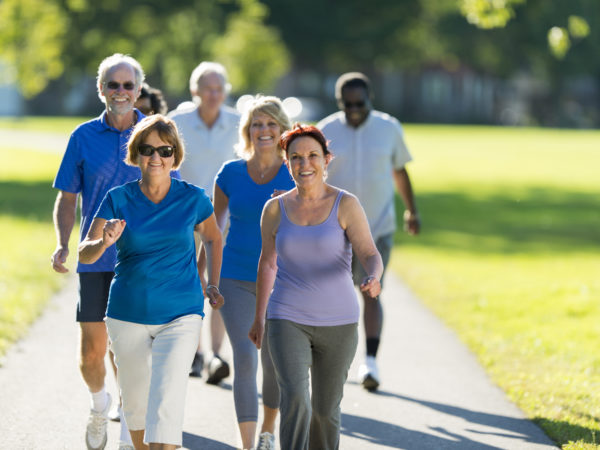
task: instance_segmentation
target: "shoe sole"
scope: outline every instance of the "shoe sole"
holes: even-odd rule
[[[374,378],[370,375],[367,375],[361,384],[367,391],[372,392],[376,391],[379,385],[379,382]]]
[[[222,364],[214,373],[209,376],[206,382],[207,384],[216,385],[220,383],[223,379],[229,376],[230,372],[228,365],[224,364]]]

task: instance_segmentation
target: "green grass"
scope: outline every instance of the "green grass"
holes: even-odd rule
[[[492,377],[525,412],[565,449],[600,448],[600,355],[597,350],[600,339],[600,254],[598,250],[600,223],[599,193],[600,132],[478,127],[445,127],[407,126],[407,139],[415,160],[409,167],[423,221],[422,235],[414,239],[399,233],[392,266],[435,313],[449,324],[477,355]]]
[[[29,131],[48,132],[69,135],[76,126],[90,119],[85,117],[53,117],[31,116],[26,116],[22,117],[0,117],[0,129],[5,128],[10,129]]]
[[[60,155],[5,148],[0,148],[0,156],[3,161],[0,171],[0,236],[2,236],[2,257],[0,261],[0,356],[4,354],[9,345],[25,333],[30,323],[37,317],[52,294],[64,284],[65,278],[51,270],[50,257],[56,245],[56,240],[52,223],[52,207],[57,192],[50,186],[60,161]],[[74,253],[76,241],[72,240],[70,247]],[[73,270],[73,260],[68,266]]]

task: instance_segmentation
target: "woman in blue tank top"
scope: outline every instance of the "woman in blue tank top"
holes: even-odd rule
[[[280,429],[281,449],[335,449],[339,447],[340,429],[340,404],[348,371],[357,347],[359,307],[352,280],[351,267],[352,249],[356,254],[368,275],[359,288],[374,298],[379,295],[383,264],[372,238],[364,211],[355,196],[325,183],[326,167],[333,157],[327,148],[325,136],[314,126],[297,125],[281,137],[281,146],[286,152],[286,162],[297,187],[277,198],[271,200],[265,205],[261,221],[262,249],[259,262],[255,319],[249,333],[250,338],[260,349],[267,321],[267,337],[280,391],[281,424]],[[311,399],[309,385],[309,369],[312,392]]]
[[[261,247],[260,218],[264,204],[278,191],[293,189],[294,183],[284,162],[284,155],[279,143],[281,133],[290,128],[290,123],[281,103],[276,97],[256,96],[240,119],[240,141],[236,149],[240,159],[225,162],[215,179],[214,194],[215,214],[219,225],[223,231],[229,217],[230,225],[223,254],[220,289],[227,300],[221,312],[233,352],[234,374],[233,389],[236,414],[243,448],[254,448],[258,411],[258,393],[256,379],[258,364],[258,352],[246,334],[253,321],[256,299],[256,281],[258,261]],[[261,352],[263,371],[262,397],[264,417],[257,448],[268,444],[273,446],[275,421],[279,406],[279,393],[267,346]]]

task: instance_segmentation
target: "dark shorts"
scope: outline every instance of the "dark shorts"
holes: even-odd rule
[[[79,298],[76,317],[76,322],[101,322],[104,320],[106,311],[110,286],[112,280],[114,276],[114,272],[84,272],[79,274]]]
[[[383,287],[383,281],[385,273],[390,257],[393,246],[394,233],[378,237],[375,242],[377,249],[382,257],[384,269],[381,280],[381,284]],[[355,254],[353,252],[352,265],[353,281],[356,286],[360,285],[367,275]]]

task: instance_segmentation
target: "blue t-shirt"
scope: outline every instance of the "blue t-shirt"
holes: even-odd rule
[[[239,280],[256,282],[257,270],[261,249],[260,219],[264,205],[271,197],[275,189],[282,190],[290,190],[296,186],[286,166],[282,164],[277,174],[270,182],[260,185],[254,182],[248,173],[246,160],[238,159],[224,163],[216,177],[215,182],[228,198],[229,202],[230,226],[223,252],[221,278],[230,278]]]
[[[111,284],[106,316],[114,319],[144,324],[164,324],[184,315],[193,314],[203,315],[203,305],[204,299],[196,263],[196,255],[193,231],[195,226],[209,217],[213,211],[213,206],[203,189],[183,181],[172,179],[170,190],[162,201],[156,205],[142,193],[137,180],[110,190],[102,202],[96,216],[108,220],[118,218],[126,221],[125,229],[116,244],[117,252],[117,263],[115,267],[115,276]]]
[[[124,163],[127,151],[127,144],[132,128],[121,131],[108,125],[105,110],[99,117],[79,125],[72,133],[61,164],[53,184],[55,188],[72,193],[81,193],[81,208],[80,241],[85,238],[97,208],[109,189],[140,178],[141,174],[139,167],[129,166]],[[99,260],[92,264],[84,264],[78,263],[77,272],[92,272],[113,271],[116,260],[116,252],[114,246],[110,246]],[[136,110],[138,122],[144,117],[140,112]]]

